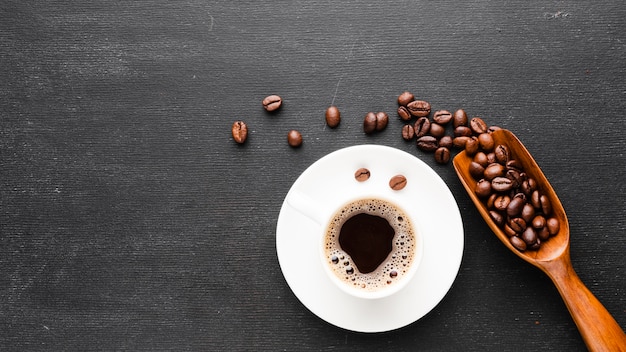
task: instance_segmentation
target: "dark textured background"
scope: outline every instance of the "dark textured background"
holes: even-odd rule
[[[625,211],[626,7],[623,1],[398,1],[382,3],[362,1],[103,1],[3,1],[0,5],[0,348],[7,351],[100,350],[412,350],[542,350],[581,351],[585,346],[556,289],[544,274],[514,256],[495,238],[472,205],[449,165],[443,167],[399,137],[400,121],[395,118],[396,96],[407,88],[438,109],[459,109],[515,132],[534,155],[559,194],[570,219],[572,261],[579,275],[624,328],[626,321]],[[276,219],[285,194],[301,172],[320,157],[339,148],[365,143],[384,144],[408,151],[430,164],[449,185],[461,209],[465,230],[465,254],[457,280],[445,299],[422,320],[396,331],[377,334],[352,333],[327,324],[308,311],[294,296],[281,275],[275,251]],[[393,117],[387,130],[374,136],[363,135],[360,122],[366,112],[383,110]],[[229,127],[236,118],[246,120],[251,130],[247,144],[238,147],[232,140]],[[326,128],[322,114],[332,102],[342,110],[343,122],[337,130]],[[278,114],[267,115],[259,103],[268,94],[281,94],[285,104]],[[305,144],[297,150],[286,145],[286,132],[294,127],[302,132]]]

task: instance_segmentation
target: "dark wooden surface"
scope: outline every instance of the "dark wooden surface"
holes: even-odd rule
[[[383,3],[359,1],[246,2],[226,1],[41,1],[36,3],[5,0],[0,5],[0,349],[9,351],[162,350],[323,350],[464,350],[481,351],[544,350],[583,351],[585,347],[558,293],[547,277],[506,250],[484,224],[449,165],[441,166],[401,138],[395,112],[397,95],[407,89],[439,109],[465,109],[469,114],[514,131],[528,147],[559,194],[570,219],[572,263],[580,276],[621,325],[626,327],[626,191],[624,175],[626,168],[626,7],[622,1],[475,1],[402,1]],[[397,331],[377,334],[352,333],[330,325],[313,315],[296,299],[282,277],[275,252],[276,220],[285,194],[301,172],[320,157],[339,148],[365,143],[384,144],[408,151],[430,164],[449,185],[461,209],[465,230],[465,253],[457,280],[444,300],[423,319]],[[388,111],[393,118],[385,132],[366,137],[360,125],[367,111]],[[233,142],[229,126],[239,118],[250,125],[249,141],[241,147]],[[335,131],[324,126],[323,113],[332,102],[342,110],[343,122]],[[283,96],[284,107],[274,116],[263,112],[260,101],[269,93]],[[288,129],[301,130],[305,145],[294,150],[285,143]]]

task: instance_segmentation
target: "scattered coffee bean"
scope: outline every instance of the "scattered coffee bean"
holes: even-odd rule
[[[303,140],[300,132],[296,130],[290,130],[287,137],[288,144],[292,147],[297,147],[301,146]]]
[[[333,128],[337,127],[340,123],[341,119],[341,115],[339,109],[335,106],[331,106],[329,107],[328,107],[325,113],[325,118],[326,122],[329,127]]]
[[[265,110],[269,112],[275,111],[276,110],[280,108],[282,104],[282,99],[280,96],[276,95],[270,95],[263,99],[262,104]]]
[[[453,117],[453,127],[456,128],[460,126],[466,126],[468,123],[468,118],[466,113],[463,109],[459,109],[454,112]]]
[[[469,127],[465,126],[461,125],[463,126],[459,126],[454,129],[454,135],[455,137],[466,136],[472,136],[473,132],[472,131]]]
[[[404,188],[407,184],[407,180],[405,176],[401,175],[396,175],[391,178],[389,182],[389,186],[394,190],[400,190]]]
[[[444,136],[445,134],[445,127],[435,122],[434,122],[430,124],[430,135],[431,135],[436,138],[440,138]]]
[[[484,133],[488,131],[488,127],[484,120],[478,117],[475,117],[470,120],[470,127],[473,132],[477,134],[479,134]]]
[[[408,105],[408,104],[414,100],[414,96],[411,92],[407,91],[405,91],[399,95],[397,100],[399,105],[404,106]]]
[[[425,117],[429,116],[431,110],[431,106],[428,102],[421,100],[415,100],[407,104],[407,108],[412,115],[416,117]]]
[[[364,118],[363,127],[364,131],[367,135],[372,133],[376,130],[377,120],[376,114],[372,112],[368,112],[365,116]]]
[[[481,133],[478,137],[478,141],[482,150],[486,152],[490,152],[494,150],[495,144],[493,137],[488,133]]]
[[[434,152],[438,147],[437,139],[433,136],[425,135],[426,136],[419,137],[417,140],[417,147],[422,150],[425,151],[430,152]]]
[[[400,106],[397,111],[398,116],[404,121],[408,121],[411,120],[412,116],[408,110],[405,106]]]
[[[419,117],[415,123],[414,128],[415,134],[417,138],[424,136],[430,132],[430,129],[431,125],[430,120],[426,117]]]
[[[402,131],[402,137],[403,139],[408,141],[413,139],[415,135],[413,126],[411,124],[407,124],[403,126]]]
[[[242,121],[235,121],[232,126],[232,135],[235,142],[239,144],[243,144],[246,141],[248,132],[247,125]]]
[[[450,136],[446,135],[446,136],[441,137],[438,144],[441,147],[445,147],[449,149],[451,149],[453,146],[453,138]]]
[[[448,148],[444,147],[440,147],[435,150],[434,158],[435,156],[435,161],[440,164],[445,164],[449,162],[450,158],[450,151]]]
[[[366,168],[359,168],[355,173],[355,179],[360,182],[362,182],[368,180],[370,177],[370,171]]]
[[[381,131],[385,129],[388,123],[389,119],[388,114],[384,112],[379,112],[377,113],[376,114],[376,125],[375,130],[377,131]]]
[[[449,111],[445,110],[439,110],[434,113],[433,118],[434,122],[435,122],[441,125],[445,125],[449,123],[452,119],[452,115]]]

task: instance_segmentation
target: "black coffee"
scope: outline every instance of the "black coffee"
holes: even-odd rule
[[[414,258],[416,241],[413,226],[405,213],[392,203],[379,199],[362,199],[350,203],[341,208],[333,217],[325,236],[325,252],[327,263],[336,276],[345,282],[370,291],[374,291],[387,286],[401,279],[407,272]]]

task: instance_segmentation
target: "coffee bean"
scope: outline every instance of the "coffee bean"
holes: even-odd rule
[[[445,110],[439,110],[434,113],[433,118],[434,122],[435,122],[441,125],[445,125],[449,123],[452,119],[452,115],[449,111]]]
[[[454,135],[455,137],[466,136],[472,136],[473,132],[472,131],[469,127],[465,126],[459,126],[454,129]]]
[[[300,132],[296,130],[290,130],[287,137],[288,144],[292,147],[297,147],[301,146],[302,142],[302,136]]]
[[[552,211],[552,207],[551,203],[549,199],[546,195],[543,195],[540,197],[541,209],[545,215],[550,215]]]
[[[485,169],[482,165],[474,161],[470,163],[469,170],[470,174],[474,177],[474,179],[478,180],[484,177],[484,173]]]
[[[407,180],[405,176],[401,175],[398,175],[394,176],[390,179],[389,184],[390,188],[394,190],[400,190],[404,188],[407,184]]]
[[[537,215],[533,218],[532,222],[532,226],[536,229],[540,229],[546,227],[547,222],[546,221],[545,217],[541,215]]]
[[[523,208],[521,214],[522,218],[527,222],[531,222],[535,215],[535,210],[533,206],[529,203],[526,203]]]
[[[414,129],[416,137],[419,138],[429,133],[431,125],[430,120],[426,117],[422,117],[418,118],[414,125]]]
[[[414,100],[414,96],[411,92],[407,91],[405,91],[399,95],[397,100],[399,105],[404,106],[408,105],[408,104]]]
[[[491,182],[485,179],[480,179],[482,180],[479,180],[475,188],[475,192],[477,196],[481,198],[485,198],[489,197],[492,191],[491,186]]]
[[[397,113],[402,120],[407,121],[411,120],[412,116],[408,110],[405,106],[401,106],[397,109]]]
[[[478,117],[475,117],[470,120],[470,127],[473,132],[477,134],[479,134],[484,133],[488,131],[488,127],[484,120]]]
[[[480,146],[479,143],[478,139],[474,136],[470,137],[469,136],[465,144],[464,148],[467,155],[471,156],[475,155],[478,151]]]
[[[492,210],[489,213],[489,214],[491,218],[497,226],[503,226],[504,224],[505,219],[503,215],[500,212]]]
[[[403,126],[402,131],[402,137],[403,139],[408,141],[414,138],[415,135],[413,126],[409,124],[407,124]]]
[[[459,109],[454,112],[453,117],[453,127],[456,128],[460,126],[466,126],[468,123],[468,118],[466,113],[463,109]]]
[[[550,235],[554,236],[555,235],[560,231],[560,223],[558,219],[553,217],[546,220],[546,225],[549,231]]]
[[[369,134],[373,133],[376,129],[377,123],[377,118],[376,114],[372,112],[368,112],[365,116],[363,124],[364,133]]]
[[[507,146],[500,144],[495,147],[494,152],[497,162],[501,163],[502,164],[506,164],[509,160],[509,150]]]
[[[511,199],[508,195],[501,195],[497,196],[494,202],[493,207],[499,211],[506,211]]]
[[[428,152],[434,152],[438,147],[437,139],[436,138],[432,136],[427,135],[425,136],[419,137],[417,140],[417,147],[422,150]]]
[[[445,127],[437,123],[434,122],[430,124],[430,135],[431,135],[436,138],[440,138],[444,136],[445,134]]]
[[[331,106],[326,110],[325,115],[326,122],[329,127],[333,128],[337,127],[340,123],[341,119],[341,115],[339,109],[335,106]]]
[[[449,149],[453,147],[453,138],[450,136],[446,135],[442,137],[441,137],[438,144],[441,147],[445,147]]]
[[[509,191],[513,188],[512,186],[512,182],[509,178],[499,176],[492,179],[491,184],[492,182],[492,189],[497,192],[504,193]]]
[[[282,104],[282,99],[280,96],[276,95],[270,95],[263,99],[262,104],[265,110],[269,112],[275,111],[276,110],[280,108]]]
[[[505,168],[501,164],[495,163],[491,163],[485,168],[484,177],[490,181],[497,177],[504,176]]]
[[[488,161],[487,156],[484,152],[480,151],[476,153],[473,160],[478,163],[484,167],[488,166],[489,162]]]
[[[478,141],[482,150],[486,152],[490,152],[494,150],[495,143],[493,138],[491,134],[487,133],[483,133],[478,136]]]
[[[449,162],[450,158],[450,151],[448,148],[444,147],[439,147],[439,148],[435,150],[435,155],[434,153],[435,161],[440,164],[445,164]]]
[[[509,226],[509,224],[505,222],[503,226],[502,224],[502,229],[504,233],[505,233],[507,237],[511,237],[519,235]]]
[[[431,106],[428,102],[421,100],[415,100],[407,104],[407,108],[412,115],[416,117],[425,117],[429,115],[431,110]]]
[[[513,217],[514,217],[520,214],[523,208],[525,202],[524,199],[518,197],[514,197],[510,202],[508,206],[506,211],[508,216]]]
[[[242,144],[246,141],[248,133],[248,129],[246,124],[242,121],[235,121],[232,126],[231,132],[232,132],[233,139],[234,139],[236,143],[241,144]]]
[[[534,208],[541,210],[541,201],[540,196],[541,198],[541,193],[537,190],[536,190],[531,194],[530,201]]]
[[[527,245],[531,245],[537,242],[537,234],[534,228],[532,227],[527,227],[523,232],[521,236],[521,238]]]
[[[516,218],[511,218],[508,223],[511,229],[517,233],[521,233],[525,230],[527,226],[525,221],[524,219],[519,217],[514,217]]]
[[[362,182],[368,180],[370,177],[370,171],[366,168],[359,168],[355,173],[355,179],[360,182]]]
[[[514,169],[519,171],[523,170],[523,168],[519,162],[520,161],[514,160],[516,159],[512,159],[507,162],[506,161],[506,165],[507,169]]]
[[[376,128],[375,126],[376,131],[381,131],[385,129],[388,123],[389,119],[388,114],[384,112],[379,112],[377,113],[376,114]]]
[[[523,241],[520,237],[516,236],[513,236],[509,238],[510,244],[511,242],[512,246],[520,251],[524,251],[527,249],[527,245],[525,241]]]
[[[545,227],[537,228],[536,227],[537,236],[538,236],[540,240],[545,241],[551,236],[549,232],[549,231],[548,227],[544,226]]]
[[[466,144],[469,139],[469,137],[465,136],[459,136],[461,137],[457,137],[453,138],[453,145],[458,148],[463,149],[464,149]]]

